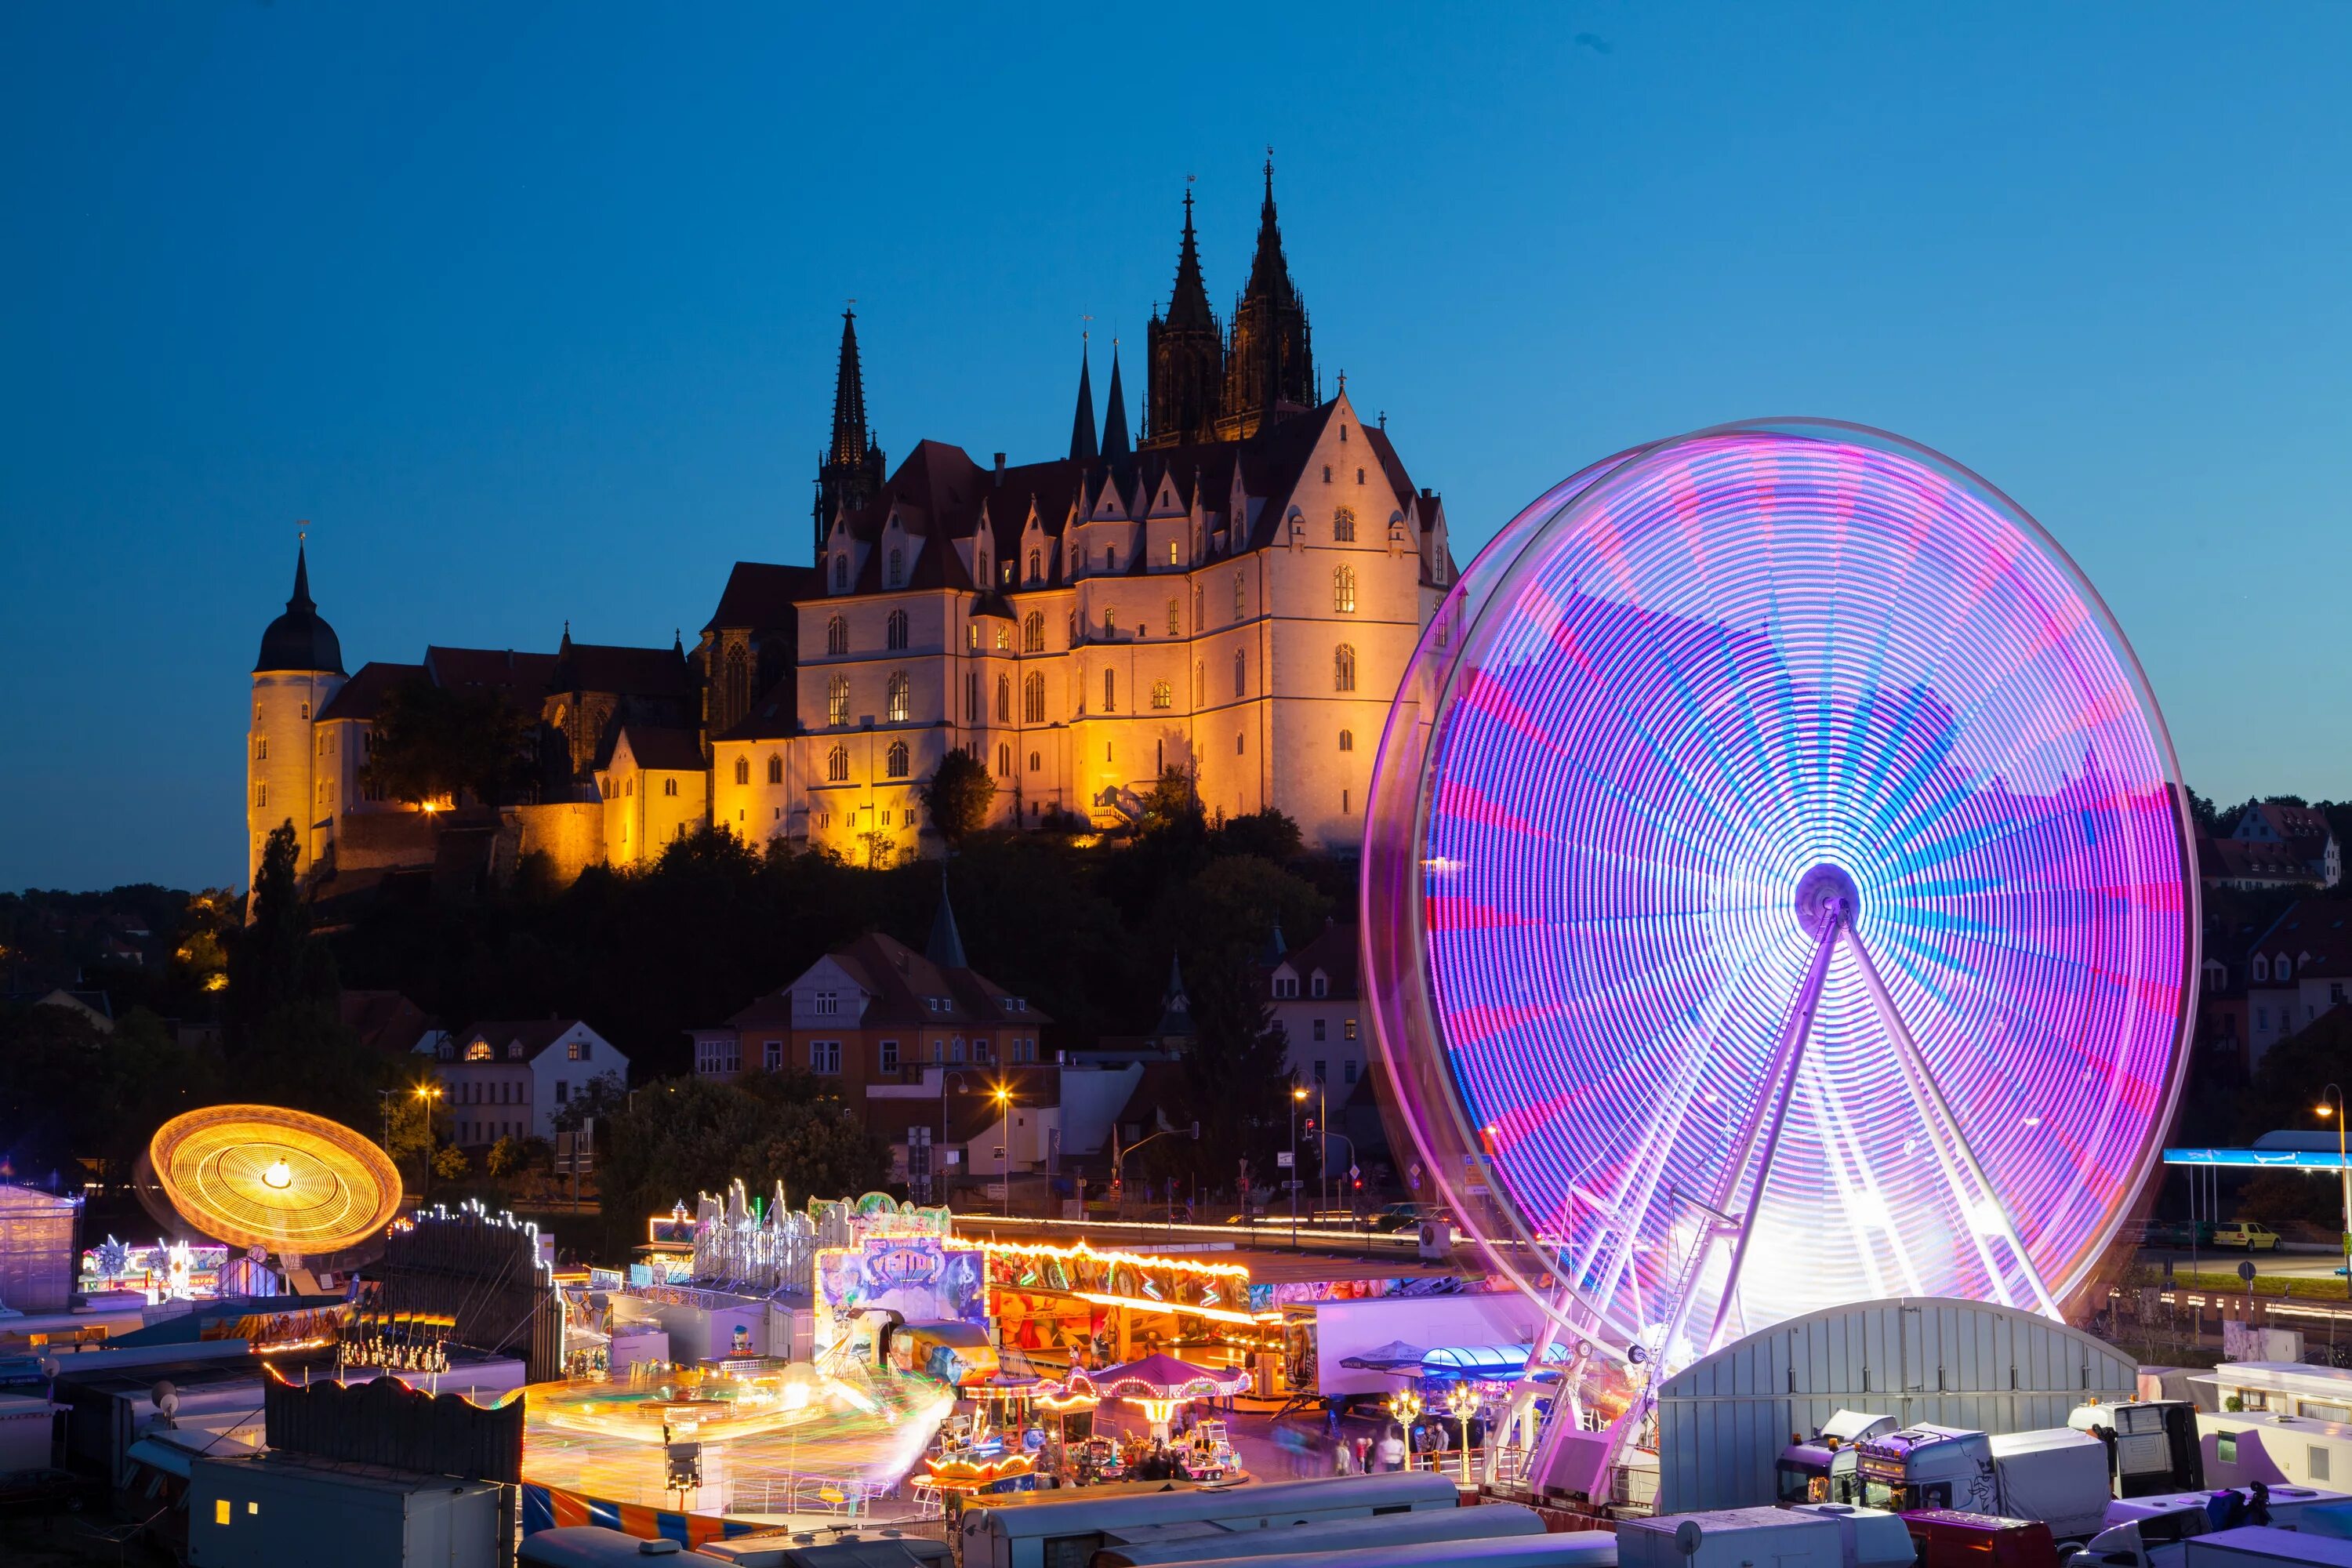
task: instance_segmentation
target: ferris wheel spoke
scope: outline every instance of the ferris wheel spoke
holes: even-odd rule
[[[1921,1120],[1922,1127],[1959,1210],[1959,1220],[1969,1235],[1993,1287],[2005,1304],[2012,1304],[2007,1271],[1996,1261],[1984,1227],[1989,1220],[1998,1227],[2040,1311],[2054,1319],[2063,1317],[2033,1263],[2002,1199],[1974,1152],[1859,937],[1849,926],[1844,931],[1845,944],[1878,1016],[1884,1035],[1895,1056],[1901,1078]]]

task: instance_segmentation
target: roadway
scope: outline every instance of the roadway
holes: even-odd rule
[[[2158,1268],[2168,1259],[2176,1270],[2235,1275],[2241,1263],[2252,1259],[2260,1274],[2268,1278],[2322,1279],[2339,1277],[2345,1259],[2338,1254],[2275,1250],[2251,1253],[2242,1248],[2200,1248],[2193,1254],[2188,1248],[2142,1247],[2137,1255],[2141,1263]]]

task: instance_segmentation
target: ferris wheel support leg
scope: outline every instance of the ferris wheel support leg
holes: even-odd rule
[[[1849,927],[1844,931],[1845,942],[1877,1013],[1927,1135],[1962,1208],[1961,1221],[1966,1225],[1997,1291],[2007,1293],[2005,1272],[1996,1263],[1978,1221],[1980,1215],[1994,1219],[2041,1312],[2057,1321],[2063,1316],[2024,1246],[2008,1210],[1968,1142],[1858,934]],[[1979,1195],[1974,1201],[1962,1190],[1949,1162],[1956,1157]]]
[[[1818,1006],[1830,957],[1846,918],[1842,910],[1825,924],[1806,975],[1793,1001],[1775,1063],[1775,1082],[1768,1124],[1752,1118],[1729,1172],[1727,1205],[1761,1131],[1764,1145],[1747,1204],[1738,1223],[1738,1237],[1706,1340],[1707,1349],[1715,1347],[1734,1302],[1759,1216]],[[1676,1319],[1687,1312],[1687,1293],[1676,1305]]]

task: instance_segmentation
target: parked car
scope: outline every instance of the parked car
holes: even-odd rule
[[[2213,1233],[2212,1243],[2216,1247],[2242,1247],[2249,1252],[2275,1250],[2280,1239],[2276,1233],[2262,1224],[2249,1222],[2231,1222],[2218,1226]]]
[[[1367,1226],[1375,1233],[1391,1233],[1416,1228],[1422,1216],[1423,1205],[1407,1202],[1387,1204],[1370,1217]]]

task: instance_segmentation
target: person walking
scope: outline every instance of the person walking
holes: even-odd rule
[[[1379,1468],[1384,1473],[1402,1469],[1404,1465],[1406,1447],[1399,1428],[1391,1425],[1384,1433],[1380,1440],[1378,1447]]]

